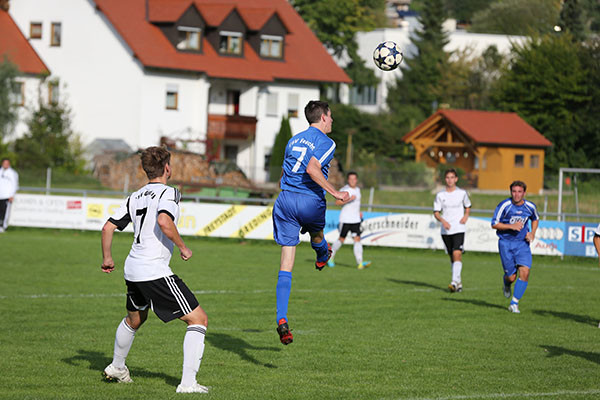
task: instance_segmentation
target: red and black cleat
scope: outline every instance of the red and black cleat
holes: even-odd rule
[[[289,328],[286,320],[282,318],[283,319],[280,319],[278,324],[277,331],[280,337],[280,340],[282,344],[287,345],[293,342],[293,336]]]
[[[328,251],[327,258],[325,261],[319,262],[321,261],[316,261],[315,264],[315,268],[320,271],[322,270],[332,256],[332,249],[330,244],[328,242]]]

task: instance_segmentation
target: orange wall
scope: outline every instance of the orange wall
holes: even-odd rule
[[[544,149],[512,148],[498,147],[486,148],[482,146],[480,150],[485,150],[486,168],[482,169],[482,160],[480,160],[480,168],[478,174],[478,189],[508,190],[510,183],[516,180],[524,181],[527,185],[527,191],[530,193],[539,193],[543,187],[544,153]],[[524,160],[523,167],[515,167],[515,155],[524,155]],[[538,155],[538,166],[533,169],[530,165],[532,155]]]

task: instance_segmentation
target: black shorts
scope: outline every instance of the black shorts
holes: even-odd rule
[[[453,251],[459,250],[464,253],[464,247],[463,249],[464,239],[464,232],[460,233],[449,235],[442,235],[442,238],[447,250],[448,255],[452,255]]]
[[[194,295],[182,280],[176,275],[165,277],[150,281],[133,282],[126,280],[127,290],[127,296],[126,307],[128,311],[142,311],[150,307],[161,320],[166,323],[176,318],[179,318],[189,313],[196,308],[199,304]]]
[[[361,232],[361,223],[343,223],[341,224],[340,233],[340,237],[345,239],[348,233],[348,232],[352,232],[352,237],[356,236],[360,236]]]

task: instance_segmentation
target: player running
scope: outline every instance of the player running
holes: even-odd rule
[[[336,200],[336,205],[343,206],[339,215],[340,233],[339,238],[332,244],[332,254],[328,264],[329,267],[335,267],[334,257],[337,252],[342,246],[349,231],[354,240],[354,244],[353,249],[358,269],[364,269],[371,265],[371,261],[363,261],[363,248],[360,235],[361,231],[362,214],[360,210],[361,192],[358,186],[358,176],[356,172],[349,172],[347,175],[347,184],[339,190],[348,192],[350,196],[348,201]]]
[[[448,287],[451,292],[462,292],[462,280],[461,276],[463,247],[467,221],[470,213],[471,202],[466,191],[456,186],[458,179],[457,173],[455,169],[447,169],[444,174],[446,187],[445,190],[438,192],[434,201],[434,217],[442,223],[441,232],[442,238],[450,258],[452,274],[452,279]]]
[[[176,389],[176,393],[208,393],[208,388],[197,383],[196,376],[203,356],[205,335],[207,324],[207,316],[195,297],[182,280],[170,270],[169,264],[174,245],[178,246],[182,260],[187,261],[192,255],[192,251],[186,247],[176,228],[179,212],[180,193],[177,189],[167,186],[167,180],[171,177],[170,154],[166,149],[159,147],[148,147],[141,155],[142,166],[150,182],[128,197],[125,204],[106,222],[102,230],[102,246],[103,260],[101,269],[108,274],[114,270],[114,263],[111,252],[111,245],[115,229],[123,230],[129,223],[133,221],[134,233],[134,240],[124,266],[124,276],[127,287],[127,296],[126,303],[127,315],[118,326],[115,338],[113,362],[104,369],[104,375],[107,380],[122,382],[132,382],[125,360],[133,342],[135,333],[147,318],[149,307],[165,323],[177,318],[188,324],[183,343],[183,370],[181,382]]]
[[[539,216],[535,204],[524,199],[527,185],[521,181],[515,181],[510,185],[511,197],[503,201],[497,206],[492,219],[492,228],[497,230],[499,252],[504,270],[503,283],[503,293],[506,298],[511,298],[511,284],[516,280],[513,296],[508,309],[514,313],[520,313],[518,305],[527,287],[532,261],[532,256],[530,246],[534,239],[539,222]],[[531,221],[531,232],[526,222]],[[517,270],[520,274],[517,280]]]
[[[310,233],[311,245],[316,253],[315,269],[322,270],[331,255],[331,251],[323,235],[326,208],[325,191],[329,192],[335,199],[345,201],[349,198],[348,192],[338,192],[327,180],[330,161],[333,159],[336,143],[326,135],[331,132],[333,119],[328,104],[321,101],[310,101],[306,106],[304,112],[311,127],[293,137],[287,143],[280,182],[281,191],[274,205],[273,212],[274,239],[281,247],[281,259],[276,290],[277,317],[276,315],[277,331],[284,346],[293,342],[293,337],[289,329],[287,315],[296,247],[299,242],[299,231]]]

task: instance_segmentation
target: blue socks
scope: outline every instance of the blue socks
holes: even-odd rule
[[[279,271],[277,284],[276,291],[276,298],[277,310],[276,323],[278,323],[280,319],[284,318],[287,322],[287,315],[289,299],[291,290],[292,276],[292,272],[283,271]]]
[[[519,301],[522,297],[527,287],[528,283],[527,281],[522,281],[521,279],[517,279],[516,284],[515,282],[513,297],[511,301],[511,304],[518,304]]]
[[[328,246],[327,242],[324,238],[320,243],[315,243],[311,241],[311,247],[315,250],[317,257],[316,261],[321,262],[327,261],[328,253]]]

